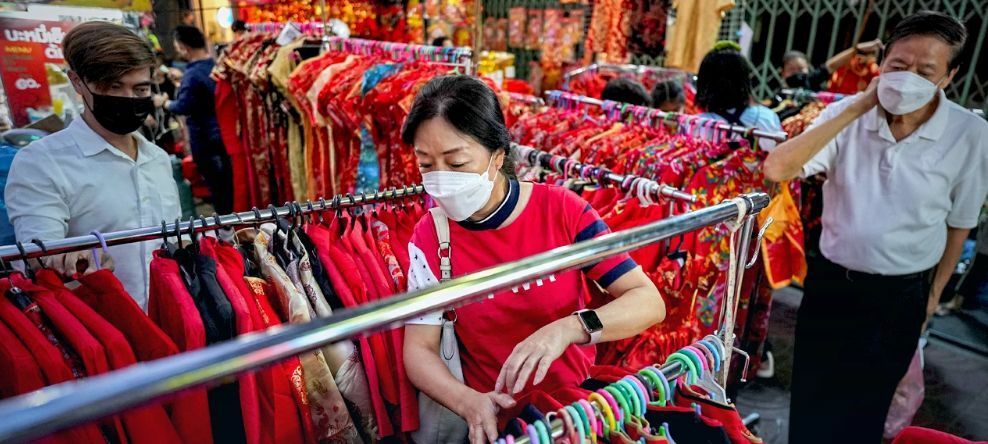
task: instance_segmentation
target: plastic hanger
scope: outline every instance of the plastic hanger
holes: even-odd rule
[[[577,438],[573,444],[583,444],[587,442],[587,434],[583,427],[584,423],[576,410],[573,406],[564,406],[559,412],[559,416],[563,418],[567,434],[573,442],[572,435],[576,434]]]
[[[200,248],[199,243],[198,234],[195,230],[194,223],[195,225],[195,220],[194,216],[190,216],[188,223],[189,223],[188,232],[191,243],[189,248],[196,254],[200,253]]]
[[[22,262],[24,263],[25,273],[30,280],[35,281],[35,274],[33,268],[29,266],[28,261],[28,257],[25,249],[20,241],[16,241],[15,244],[20,253]]]
[[[625,398],[629,405],[630,409],[625,415],[626,423],[629,416],[642,416],[642,408],[644,404],[644,400],[633,387],[631,387],[629,382],[623,379],[611,385],[620,392]]]
[[[594,404],[601,414],[603,421],[600,422],[603,429],[602,438],[609,439],[611,430],[615,430],[617,426],[615,415],[606,399],[600,394],[595,392],[589,395],[589,400]]]
[[[682,365],[686,367],[687,371],[686,375],[688,384],[694,384],[699,377],[699,373],[695,363],[688,357],[678,352],[675,352],[668,357],[665,364],[670,364],[674,362],[678,362]]]

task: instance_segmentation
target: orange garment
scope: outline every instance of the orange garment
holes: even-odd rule
[[[717,40],[723,15],[735,5],[734,0],[674,0],[673,5],[676,11],[676,19],[672,27],[666,49],[665,66],[682,69],[689,72],[697,72],[702,59],[713,47]]]
[[[804,233],[799,211],[789,191],[788,183],[783,183],[779,185],[780,191],[771,201],[764,211],[758,214],[758,225],[764,227],[769,216],[773,219],[773,223],[767,227],[761,247],[768,281],[773,289],[783,288],[793,283],[802,284],[806,276],[807,270],[807,264],[803,247]]]

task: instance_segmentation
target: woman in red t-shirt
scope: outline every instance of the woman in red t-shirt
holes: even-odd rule
[[[467,420],[471,443],[496,440],[496,414],[514,404],[513,396],[523,395],[534,387],[547,391],[561,387],[575,387],[587,379],[595,354],[592,343],[628,338],[664,319],[665,307],[654,285],[627,255],[620,255],[577,271],[556,274],[456,310],[456,325],[465,382],[461,384],[447,369],[439,356],[442,313],[434,313],[409,322],[405,334],[404,361],[408,376],[419,390]],[[402,139],[414,147],[426,189],[449,219],[451,268],[453,278],[608,233],[609,229],[587,202],[562,187],[517,182],[508,152],[510,139],[496,95],[483,82],[466,76],[436,77],[420,91],[403,127]],[[439,284],[438,238],[432,217],[427,214],[417,225],[409,245],[409,290]],[[615,299],[595,310],[583,311],[589,296],[584,277],[592,279]]]

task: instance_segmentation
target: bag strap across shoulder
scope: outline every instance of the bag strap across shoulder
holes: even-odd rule
[[[443,211],[440,208],[436,207],[429,210],[433,219],[437,234],[438,242],[438,254],[440,261],[440,282],[446,282],[452,279],[452,274],[451,257],[452,249],[450,241],[450,233],[448,219]]]

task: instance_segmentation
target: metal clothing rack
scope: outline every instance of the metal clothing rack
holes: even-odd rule
[[[322,32],[325,27],[324,23],[312,21],[313,22],[266,22],[250,23],[246,24],[248,30],[252,32],[265,32],[274,33],[279,32],[286,26],[290,25],[294,27],[304,34],[314,31]]]
[[[162,359],[138,364],[106,374],[58,384],[0,402],[0,442],[27,442],[70,427],[114,415],[127,409],[162,400],[185,390],[219,383],[232,376],[257,369],[330,343],[402,325],[404,321],[420,315],[485,299],[493,293],[564,271],[577,270],[589,264],[700,228],[728,221],[750,218],[769,204],[769,195],[760,192],[746,194],[699,210],[548,251],[513,262],[488,268],[427,289],[411,292],[351,309],[342,310],[329,317],[315,319],[308,323],[277,326],[205,348]],[[734,302],[725,297],[725,308]],[[725,351],[731,351],[730,343],[725,343]],[[750,246],[742,243],[739,248],[745,250]]]
[[[602,70],[612,71],[621,73],[642,75],[649,73],[657,74],[664,79],[669,79],[679,77],[685,79],[690,79],[693,75],[682,70],[672,68],[627,64],[594,63],[590,65],[572,70],[564,73],[563,80],[563,89],[568,91],[571,79],[587,73],[595,73]]]
[[[323,41],[326,48],[357,54],[388,54],[396,60],[405,59],[436,61],[443,62],[462,67],[465,75],[471,75],[473,71],[472,49],[467,47],[458,47],[450,48],[427,45],[410,44],[330,36],[326,36]]]
[[[512,102],[519,102],[527,104],[534,106],[543,106],[546,104],[544,99],[536,96],[525,94],[509,92],[508,95]]]
[[[218,216],[201,217],[184,222],[178,221],[161,225],[112,232],[101,234],[107,246],[160,239],[163,231],[167,233],[179,232],[183,234],[189,233],[190,226],[194,233],[209,231],[230,226],[255,224],[294,214],[307,214],[377,203],[385,201],[424,193],[424,187],[419,184],[367,194],[337,196],[330,200],[323,199],[301,203],[295,202],[284,206]],[[0,246],[0,261],[7,262],[101,247],[101,241],[95,234],[87,235],[42,242],[22,242],[21,249],[16,245]]]
[[[785,88],[780,91],[781,95],[798,101],[805,100],[810,100],[823,102],[827,104],[842,100],[849,96],[845,94],[826,92],[825,91],[817,92],[810,90],[800,88],[800,89]]]
[[[533,167],[538,166],[551,169],[556,172],[571,177],[577,172],[576,176],[607,182],[618,186],[625,190],[633,184],[645,182],[642,186],[647,187],[649,194],[675,199],[695,204],[697,197],[670,186],[661,184],[653,180],[630,174],[624,175],[615,173],[604,167],[581,163],[560,155],[556,155],[528,146],[512,143],[510,148],[517,154],[515,160]]]
[[[787,140],[788,136],[783,132],[771,132],[749,127],[734,125],[719,120],[708,118],[702,118],[695,115],[667,112],[658,109],[623,103],[602,100],[557,90],[550,90],[545,93],[549,104],[555,106],[561,105],[584,104],[599,107],[611,114],[618,113],[617,118],[633,117],[642,123],[647,124],[657,121],[671,121],[678,122],[682,125],[691,125],[734,133],[745,136],[754,136],[759,138],[781,142]]]

